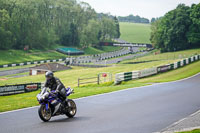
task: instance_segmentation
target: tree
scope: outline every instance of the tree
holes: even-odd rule
[[[10,27],[10,17],[7,11],[8,10],[2,9],[4,10],[0,10],[0,41],[1,39],[0,44],[0,49],[8,49],[12,47],[14,40],[12,33],[9,31]]]
[[[91,20],[90,20],[87,26],[86,25],[83,31],[83,33],[81,38],[82,40],[81,39],[81,44],[83,47],[87,47],[93,45],[98,44],[99,40],[98,41],[98,36],[100,29],[99,22],[93,19]]]
[[[200,16],[200,3],[196,5],[192,5],[191,10],[190,17],[192,22],[189,28],[189,30],[187,34],[187,38],[189,43],[190,43],[190,47],[200,47],[200,18],[199,20]]]
[[[156,18],[152,18],[151,20],[151,24],[152,23],[156,21]]]
[[[166,14],[165,15],[165,16],[158,20],[153,23],[152,26],[151,41],[157,48],[161,48],[162,51],[169,51],[180,50],[189,48],[188,40],[187,37],[187,33],[189,29],[190,23],[191,25],[190,12],[190,7],[186,6],[183,4],[179,4],[176,9],[171,11]]]
[[[116,28],[116,26],[114,20],[104,16],[101,18],[100,24],[101,26],[101,39],[99,40],[103,41],[110,40],[110,39],[115,37],[117,33]]]
[[[12,34],[10,31],[5,31],[1,26],[0,28],[0,41],[1,39],[0,44],[0,49],[10,49],[12,46],[13,41]]]
[[[149,20],[146,18],[141,17],[137,15],[135,16],[131,14],[131,15],[123,17],[119,16],[118,18],[120,22],[127,22],[140,23],[149,23]]]
[[[103,14],[102,20],[98,18],[98,15],[92,7],[88,3],[82,2],[78,2],[75,0],[0,0],[0,32],[1,38],[5,38],[0,44],[0,49],[11,49],[9,48],[22,49],[27,45],[31,48],[35,48],[40,49],[45,48],[49,48],[56,44],[61,44],[67,46],[73,46],[77,47],[84,46],[88,46],[95,43],[97,44],[99,41],[103,39],[115,37],[118,29],[116,28],[115,23],[112,17],[107,14]]]
[[[120,27],[119,22],[116,16],[114,18],[116,29],[116,34],[115,38],[120,38],[121,33],[120,32]]]

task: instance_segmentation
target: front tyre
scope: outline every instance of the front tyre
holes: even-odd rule
[[[41,105],[39,109],[38,110],[39,118],[40,116],[41,120],[45,121],[43,122],[48,122],[51,118],[52,114],[51,116],[52,112],[51,114],[51,108],[48,108],[48,110],[46,110],[46,106],[45,105]]]
[[[67,102],[68,107],[66,115],[67,116],[70,118],[74,117],[77,111],[76,105],[74,101],[70,99],[68,99]]]

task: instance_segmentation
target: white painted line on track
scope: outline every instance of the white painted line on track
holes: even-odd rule
[[[20,111],[31,109],[38,107],[39,106],[35,106],[31,107],[20,109],[10,111],[2,112],[1,111],[0,115],[4,114],[11,113],[15,112]]]
[[[169,83],[174,83],[179,82],[190,79],[198,75],[200,75],[200,72],[194,75],[193,76],[178,80],[174,81],[166,82],[158,83],[150,85],[137,87],[124,89],[122,90],[115,91],[106,93],[100,94],[89,96],[78,98],[73,100],[78,101],[79,100],[93,97],[105,95],[117,93],[130,90],[135,89],[137,89],[143,87],[147,87],[151,86],[164,84]],[[9,113],[13,113],[14,112],[26,110],[38,107],[39,106],[32,106],[34,107],[30,107],[21,109],[14,110],[12,111],[8,111],[0,113],[0,115]]]
[[[182,119],[181,119],[174,123],[170,125],[163,129],[161,130],[166,130],[171,127],[173,127],[177,125],[183,121],[189,119],[189,118],[194,116],[200,113],[200,110],[199,110],[194,113]],[[166,131],[154,132],[157,133],[170,133],[179,132],[190,131],[196,129],[200,129],[200,126],[196,127],[184,128],[180,130]]]

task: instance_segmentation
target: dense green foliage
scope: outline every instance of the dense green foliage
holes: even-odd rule
[[[67,46],[71,46],[86,47],[93,44],[96,44],[100,41],[104,41],[104,40],[119,36],[117,32],[117,27],[116,22],[117,21],[105,14],[100,17],[90,5],[84,2],[78,2],[75,0],[0,0],[0,49],[15,49],[34,48],[38,49],[51,47],[55,44],[61,44]]]
[[[120,38],[121,33],[120,32],[120,27],[119,22],[117,18],[118,17],[114,17],[116,28],[116,32],[117,32],[115,37],[118,38]]]
[[[151,43],[150,40],[150,35],[151,31],[150,24],[142,24],[134,23],[120,22],[120,31],[121,35],[120,38],[129,42],[134,43],[146,43],[150,44]]]
[[[151,40],[152,44],[154,44],[156,48],[160,48],[162,52],[163,51],[172,51],[181,50],[189,48],[200,47],[200,4],[195,5],[194,3],[191,7],[181,4],[177,6],[177,8],[169,12],[163,17],[159,19],[153,23],[151,28],[152,30],[151,36]]]
[[[151,24],[152,23],[158,20],[159,19],[161,18],[154,18],[154,16],[151,20]]]
[[[118,18],[120,22],[127,22],[140,23],[149,23],[149,20],[146,18],[141,17],[137,15],[136,16],[132,15],[128,15],[130,16],[123,17],[119,16]]]

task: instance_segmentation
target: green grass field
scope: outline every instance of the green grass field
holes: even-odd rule
[[[32,65],[19,66],[13,67],[0,68],[0,71],[11,70],[15,69],[26,68],[36,66],[32,64]]]
[[[175,54],[175,56],[179,57],[179,55],[187,55],[187,57],[194,55],[195,53],[199,53],[200,55],[200,49],[193,49],[191,50],[187,50],[178,52],[170,53],[164,53],[156,55],[152,54],[143,57],[130,60],[124,61],[119,64],[116,64],[109,67],[99,68],[87,68],[77,67],[73,67],[73,69],[64,71],[56,72],[55,75],[59,77],[63,81],[66,86],[70,86],[74,87],[77,86],[77,79],[80,78],[93,77],[98,75],[99,73],[104,72],[108,72],[113,74],[113,80],[116,73],[133,71],[135,70],[139,70],[143,69],[157,66],[162,65],[168,64],[176,61],[181,59],[175,58],[173,58]],[[43,75],[39,75],[35,76],[31,76],[18,78],[9,78],[0,82],[0,85],[10,84],[21,83],[38,82],[42,82],[45,80]]]
[[[127,82],[123,82],[120,86],[116,86],[112,83],[114,82],[110,82],[103,84],[98,85],[94,84],[89,85],[78,88],[77,85],[77,80],[79,77],[82,78],[92,77],[97,76],[98,73],[103,72],[109,72],[113,74],[113,80],[115,74],[121,72],[126,72],[143,69],[165,64],[176,61],[181,59],[174,58],[172,57],[182,55],[187,55],[187,57],[199,52],[200,49],[194,49],[192,50],[188,50],[172,53],[164,53],[157,55],[151,54],[147,56],[142,57],[138,59],[134,59],[125,61],[119,64],[104,68],[91,68],[73,67],[73,69],[64,71],[56,72],[55,76],[60,78],[62,82],[63,82],[65,86],[70,86],[74,88],[76,93],[70,97],[72,98],[76,98],[88,96],[98,94],[105,93],[118,90],[146,85],[154,83],[172,81],[184,78],[195,74],[200,72],[200,61],[196,62],[192,64],[173,71],[146,78],[131,81]],[[0,97],[0,112],[16,109],[33,106],[37,105],[36,97],[35,97],[38,92],[34,92],[9,96],[4,96]],[[41,82],[45,81],[44,75],[38,75],[36,76],[32,76],[16,78],[9,78],[5,77],[4,76],[5,80],[0,81],[0,85],[20,83]],[[138,62],[135,64],[133,63],[127,64],[127,62]],[[148,62],[142,62],[144,61],[150,61]],[[154,59],[155,61],[151,61]]]
[[[103,53],[108,52],[116,51],[121,49],[121,47],[106,46],[103,46],[98,48],[90,47],[84,49],[85,54],[90,54],[88,55],[95,54],[99,54]]]
[[[78,88],[79,87],[75,87],[75,94],[74,94],[68,98],[77,98],[89,96],[99,94],[106,93],[119,90],[136,87],[148,85],[152,84],[152,83],[172,81],[188,77],[200,72],[200,61],[196,62],[176,70],[171,71],[157,75],[150,77],[131,81],[122,83],[121,85],[115,85],[111,82],[99,85],[90,85]],[[0,112],[1,112],[18,109],[28,107],[39,105],[36,99],[36,95],[40,92],[39,91],[35,91],[35,92],[20,94],[8,96],[1,96],[0,99]],[[44,80],[44,76],[40,76],[41,80]],[[58,76],[58,73],[56,73],[56,76]],[[61,79],[63,79],[63,76],[62,78],[60,74]],[[195,68],[197,69],[192,69]]]
[[[142,79],[127,82],[123,82],[121,85],[115,86],[113,82],[114,81],[98,85],[94,84],[89,85],[78,88],[77,83],[78,78],[84,78],[97,76],[100,72],[108,72],[113,74],[113,80],[116,73],[134,71],[158,66],[167,64],[175,62],[184,58],[189,57],[195,54],[200,54],[200,49],[193,49],[187,50],[177,52],[157,54],[157,56],[153,53],[143,57],[124,61],[118,64],[103,68],[90,68],[74,67],[70,70],[56,72],[54,76],[59,77],[66,87],[70,86],[74,88],[76,93],[69,98],[77,98],[104,93],[130,88],[147,85],[154,83],[172,81],[184,78],[195,74],[200,72],[200,61],[191,64],[176,70],[150,77]],[[0,96],[0,112],[28,107],[38,105],[36,99],[36,94],[40,92],[38,91],[34,92],[8,96]],[[122,32],[122,39],[132,42],[136,39],[142,43],[148,43],[149,34],[148,29],[150,30],[149,25],[142,24],[138,24],[120,23],[121,28]],[[35,76],[29,76],[25,77],[13,78],[9,76],[4,77],[0,77],[0,85],[13,84],[19,83],[42,82],[46,81],[44,75],[37,75]],[[114,51],[119,49],[119,47],[111,47],[107,49],[109,47],[102,47],[101,49],[97,49],[90,47],[84,51],[88,54],[92,54]],[[16,57],[10,61],[14,61],[18,56],[17,54]],[[6,61],[6,54],[3,60]],[[139,26],[141,28],[135,28]],[[0,70],[6,70],[2,68]],[[123,38],[123,36],[128,38]],[[23,55],[23,53],[18,53]],[[32,58],[35,59],[35,57]]]
[[[51,59],[57,59],[66,57],[66,55],[59,53],[55,51],[46,51],[32,50],[29,52],[28,53],[22,50],[0,50],[0,65],[15,63],[19,63],[29,61],[35,61]]]
[[[141,64],[142,62],[146,63],[144,62],[152,62],[153,64],[153,61],[156,67],[157,65],[157,63],[164,62],[162,63],[169,64],[179,60],[190,57],[193,55],[198,54],[200,54],[200,48],[196,49],[193,49],[181,51],[173,52],[169,52],[157,54],[155,54],[155,52],[150,55],[139,58],[127,60],[120,63],[123,64],[139,64],[137,63]]]
[[[121,47],[117,47],[109,46],[103,46],[99,48],[101,50],[105,52],[109,52],[116,51],[121,49]]]
[[[28,52],[26,52],[22,50],[0,50],[0,65],[15,63],[20,63],[30,61],[36,61],[52,59],[58,59],[67,57],[67,55],[65,55],[53,50],[31,50]],[[121,49],[120,47],[106,46],[104,47],[100,47],[99,49],[92,47],[90,47],[84,50],[84,51],[86,55],[95,54],[103,53],[107,52],[114,51]]]
[[[144,24],[132,23],[122,22],[120,24],[120,28],[121,36],[120,38],[129,42],[134,43],[151,43],[149,39],[150,39],[150,34],[151,30],[150,28],[150,24]]]

